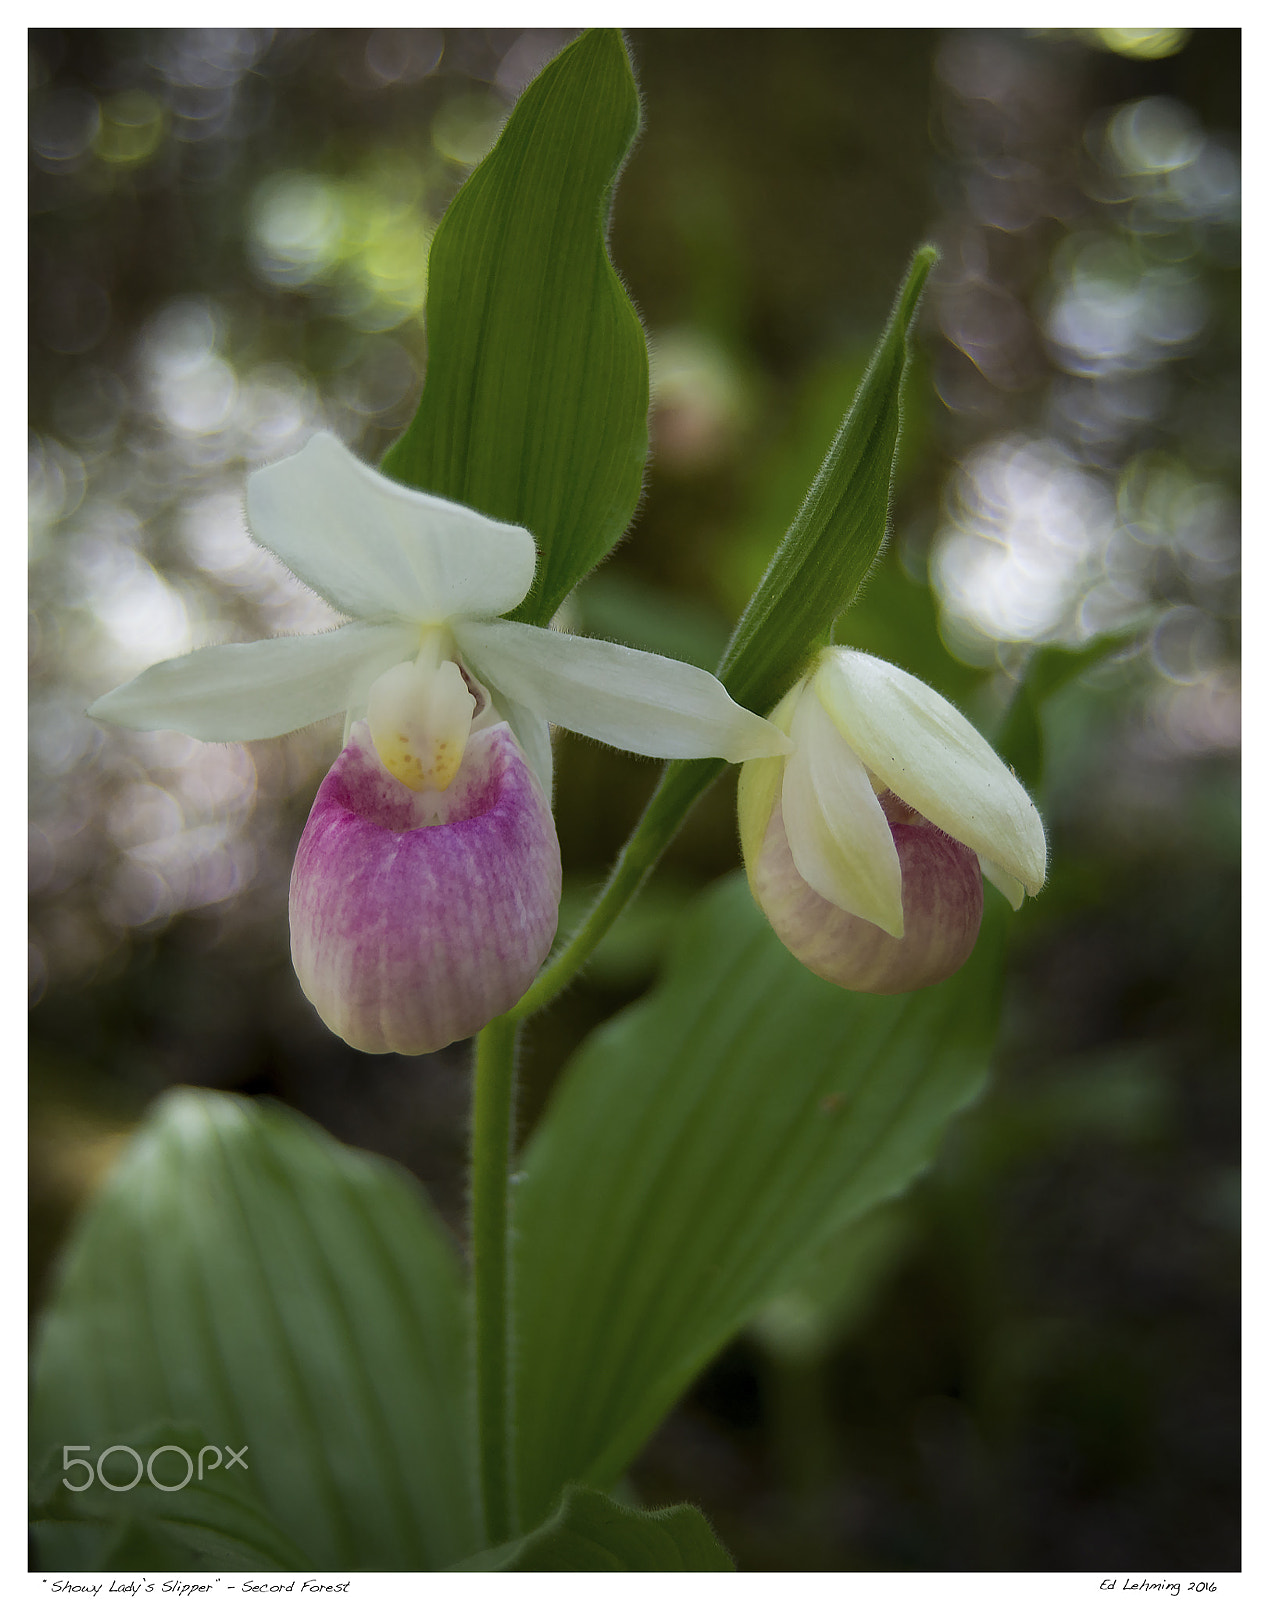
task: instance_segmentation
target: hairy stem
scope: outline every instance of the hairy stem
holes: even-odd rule
[[[480,1486],[488,1544],[498,1544],[516,1535],[517,1521],[512,1474],[513,1378],[511,1364],[511,1289],[509,1253],[509,1189],[514,1127],[515,1054],[520,1023],[553,1000],[574,977],[625,906],[642,885],[696,800],[725,767],[723,761],[670,762],[638,823],[618,858],[609,882],[581,926],[512,1011],[488,1024],[477,1037],[471,1152],[471,1202],[478,1451]]]
[[[471,1150],[471,1233],[473,1257],[476,1403],[480,1487],[488,1542],[496,1545],[514,1536],[516,1520],[512,1482],[511,1424],[513,1409],[510,1332],[509,1183],[514,1127],[514,1080],[518,1026],[505,1015],[488,1024],[477,1038]]]

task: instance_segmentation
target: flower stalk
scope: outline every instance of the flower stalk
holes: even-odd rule
[[[514,1537],[518,1531],[513,1462],[515,1395],[512,1331],[513,1295],[510,1255],[511,1226],[510,1197],[514,1142],[515,1064],[520,1024],[552,1001],[566,987],[652,871],[696,801],[724,768],[724,761],[670,761],[635,828],[620,853],[609,881],[585,920],[514,1008],[486,1025],[476,1039],[470,1170],[472,1273],[477,1440],[480,1495],[488,1544],[493,1545]]]
[[[636,827],[620,851],[608,881],[582,923],[547,964],[507,1016],[521,1023],[553,1001],[579,972],[626,905],[640,889],[681,826],[691,808],[726,765],[718,759],[668,762]]]
[[[513,1537],[517,1526],[512,1473],[513,1372],[512,1368],[509,1199],[514,1132],[515,1067],[518,1026],[506,1015],[490,1023],[477,1035],[471,1145],[471,1230],[477,1445],[480,1494],[488,1544],[495,1545]]]

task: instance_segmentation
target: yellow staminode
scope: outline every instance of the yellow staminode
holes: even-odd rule
[[[367,712],[371,737],[387,771],[412,790],[445,790],[459,772],[476,704],[456,663],[450,659],[433,665],[412,661],[400,663],[381,676],[371,688]]]

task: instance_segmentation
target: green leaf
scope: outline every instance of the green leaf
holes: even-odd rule
[[[820,1360],[869,1313],[881,1288],[909,1250],[914,1230],[911,1219],[902,1204],[877,1207],[846,1226],[825,1243],[802,1276],[760,1310],[749,1331],[778,1358],[796,1362]]]
[[[647,450],[648,360],[642,327],[607,255],[604,232],[616,180],[639,126],[639,100],[624,43],[616,30],[591,30],[569,45],[523,93],[494,148],[455,197],[438,227],[429,259],[427,375],[417,416],[383,461],[384,470],[407,484],[468,504],[487,514],[528,527],[538,544],[539,562],[532,591],[513,616],[544,625],[577,582],[614,546],[636,509]]]
[[[595,573],[574,595],[575,628],[643,650],[669,656],[712,671],[728,641],[729,625],[722,615],[709,606],[687,596],[646,583],[628,573],[609,569]]]
[[[950,1117],[978,1094],[985,1080],[997,1017],[1001,925],[998,908],[989,908],[976,952],[956,978],[921,993],[892,997],[847,993],[812,976],[779,944],[739,876],[708,894],[684,923],[659,988],[591,1036],[574,1059],[529,1147],[516,1193],[517,1467],[523,1522],[538,1521],[568,1481],[608,1487],[703,1365],[771,1298],[802,1277],[827,1239],[852,1219],[905,1187],[927,1164]]]
[[[102,1440],[91,1453],[90,1464],[111,1444],[129,1446],[160,1482],[169,1486],[159,1489],[143,1474],[134,1488],[123,1491],[103,1486],[95,1479],[87,1489],[67,1487],[85,1481],[82,1451],[69,1470],[64,1467],[60,1449],[51,1453],[34,1494],[33,1531],[43,1570],[131,1571],[153,1567],[167,1570],[232,1571],[291,1571],[310,1565],[305,1556],[264,1514],[253,1492],[249,1469],[213,1466],[211,1454],[202,1454],[203,1475],[197,1473],[201,1453],[212,1443],[199,1431],[170,1425],[134,1433],[125,1439]],[[126,1483],[140,1470],[134,1457],[121,1451],[109,1458],[109,1472],[116,1485]],[[194,1474],[184,1487],[175,1487],[187,1473]]]
[[[735,700],[761,714],[766,714],[795,680],[839,613],[851,603],[884,543],[888,526],[891,486],[899,438],[902,382],[909,355],[909,336],[925,282],[938,254],[928,245],[918,252],[851,408],[800,509],[741,618],[718,674]]]
[[[937,600],[928,583],[913,578],[905,569],[896,549],[892,546],[885,550],[869,574],[864,601],[845,612],[833,628],[833,642],[881,657],[924,681],[968,715],[991,673],[958,660],[946,647],[939,632],[939,610]]]
[[[624,1506],[598,1492],[575,1486],[568,1488],[556,1513],[530,1534],[457,1564],[450,1570],[536,1572],[682,1572],[735,1571],[734,1565],[712,1532],[702,1513],[694,1507],[683,1505],[648,1513]]]
[[[296,1114],[222,1094],[180,1089],[163,1097],[117,1165],[76,1232],[37,1346],[31,1430],[37,1458],[64,1445],[130,1443],[162,1422],[190,1427],[221,1448],[246,1446],[254,1503],[317,1570],[441,1568],[480,1545],[468,1437],[464,1291],[454,1251],[413,1180],[390,1164],[347,1149]],[[118,1494],[117,1516],[127,1516],[128,1495]]]

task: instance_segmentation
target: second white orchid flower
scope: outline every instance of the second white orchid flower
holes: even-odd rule
[[[554,938],[560,882],[559,855],[551,813],[551,723],[643,755],[665,758],[719,757],[736,762],[785,752],[789,741],[770,723],[737,705],[711,674],[686,664],[603,641],[502,620],[530,591],[537,551],[530,532],[396,483],[359,461],[331,435],[318,434],[296,455],[251,476],[246,507],[252,534],[304,583],[352,621],[325,634],[214,646],[156,665],[97,701],[90,714],[134,729],[173,729],[210,742],[280,736],[342,711],[345,749],[321,787],[299,848],[291,883],[292,953],[302,987],[328,1025],[358,1049],[418,1054],[468,1035],[513,1005],[532,980]]]
[[[738,803],[742,849],[753,893],[781,940],[811,971],[847,989],[881,993],[903,992],[935,984],[958,970],[973,949],[982,917],[982,875],[1003,892],[1015,910],[1044,884],[1047,846],[1042,821],[1023,787],[967,719],[927,685],[891,664],[854,649],[828,648],[777,706],[770,719],[795,743],[792,756],[748,762],[741,770]]]

